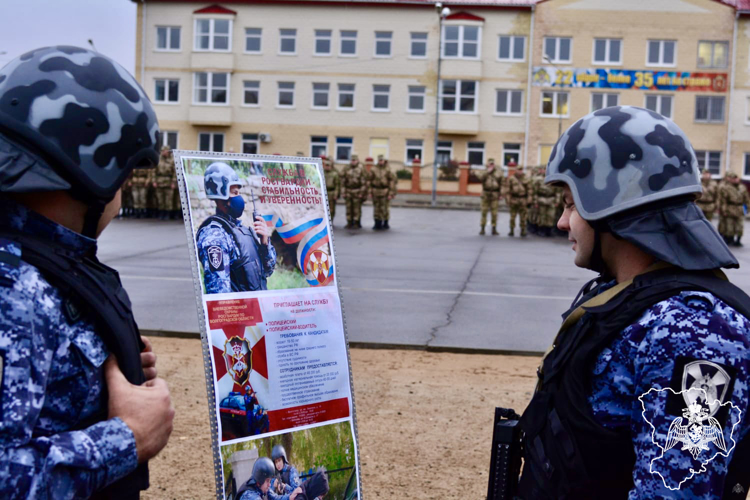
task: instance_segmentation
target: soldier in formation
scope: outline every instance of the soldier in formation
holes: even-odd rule
[[[374,211],[374,230],[385,230],[389,229],[389,220],[390,216],[389,207],[390,201],[395,197],[397,190],[397,180],[396,176],[390,169],[387,161],[383,155],[379,155],[377,164],[367,173],[368,183],[368,188],[372,195]]]
[[[504,178],[501,170],[497,169],[495,163],[495,159],[489,158],[485,171],[476,172],[476,175],[482,185],[481,204],[480,235],[485,235],[485,228],[488,211],[490,215],[492,231],[491,235],[498,235],[497,228],[497,217],[499,208],[499,204]]]
[[[561,196],[561,192],[558,187],[544,183],[544,178],[543,173],[539,170],[543,167],[538,167],[536,171],[540,174],[535,177],[535,181],[532,187],[532,208],[535,212],[535,222],[534,226],[536,234],[546,237],[550,237],[558,219],[556,217],[557,208],[560,203]]]
[[[167,220],[173,217],[174,205],[174,196],[176,189],[176,171],[173,156],[170,147],[166,145],[161,147],[160,160],[156,169],[154,187],[156,191],[157,205],[158,210],[157,217],[161,220]]]
[[[362,204],[367,197],[367,173],[364,167],[360,164],[357,154],[352,154],[350,163],[344,170],[342,174],[342,193],[346,203],[347,229],[356,229],[361,228],[361,208]]]
[[[324,170],[325,182],[327,193],[330,212],[331,225],[334,221],[336,208],[336,202],[341,194],[341,179],[339,173],[335,168],[332,160],[326,157],[322,157],[322,162]]]
[[[540,173],[542,167],[535,167],[530,170],[529,184],[531,191],[531,198],[532,202],[529,207],[527,221],[527,230],[532,234],[538,234],[538,226],[539,210],[533,201],[534,201],[534,193],[543,180],[543,173]]]
[[[148,217],[148,209],[149,187],[154,184],[154,173],[153,169],[136,169],[132,171],[131,183],[132,187],[133,209],[133,216],[138,219],[144,218]]]
[[[528,208],[531,203],[531,189],[529,181],[525,176],[523,169],[519,167],[507,178],[505,195],[510,211],[510,232],[507,234],[513,238],[515,230],[515,222],[517,215],[519,220],[519,225],[521,233],[521,237],[526,237],[527,233],[527,222]]]
[[[709,170],[703,170],[701,180],[703,191],[701,198],[697,202],[697,204],[708,221],[712,221],[717,205],[719,194],[719,186],[711,177]]]
[[[726,176],[725,182],[721,186],[719,190],[719,213],[720,217],[719,226],[719,231],[727,245],[742,246],[741,241],[743,234],[745,207],[750,203],[750,197],[746,188],[741,182],[737,174],[729,172]]]
[[[132,217],[134,214],[133,198],[132,189],[132,170],[124,182],[122,189],[122,202],[121,206],[120,217]]]

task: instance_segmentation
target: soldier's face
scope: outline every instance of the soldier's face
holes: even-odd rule
[[[275,461],[275,465],[277,470],[280,471],[282,470],[284,465],[284,461],[283,458],[277,458]]]
[[[574,262],[576,266],[589,269],[595,241],[595,231],[577,212],[572,194],[569,188],[565,185],[563,194],[564,210],[557,224],[558,229],[568,232],[568,238],[573,244],[572,248],[575,253]]]
[[[260,484],[260,488],[263,493],[267,493],[270,488],[271,482],[271,478],[267,478],[261,486]]]
[[[97,229],[97,238],[101,233],[114,218],[118,214],[121,207],[121,197],[122,191],[118,190],[113,200],[108,203],[105,207],[103,212],[100,218]]]

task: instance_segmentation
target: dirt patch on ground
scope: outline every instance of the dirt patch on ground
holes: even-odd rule
[[[482,498],[486,495],[493,414],[496,406],[513,407],[520,413],[528,402],[536,380],[537,357],[455,354],[412,351],[351,349],[359,438],[363,498],[390,498],[395,490],[403,492],[398,496],[418,500],[444,498],[467,495]],[[214,494],[209,425],[200,341],[187,339],[153,338],[160,374],[168,381],[176,410],[175,427],[168,446],[151,463],[151,488],[141,497],[145,499],[211,498]]]

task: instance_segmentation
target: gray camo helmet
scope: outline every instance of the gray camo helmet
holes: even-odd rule
[[[230,166],[223,162],[214,162],[208,166],[204,174],[204,186],[207,199],[220,200],[226,200],[231,197],[230,190],[232,185],[242,186],[242,183],[236,171]]]
[[[289,463],[288,462],[287,455],[284,446],[280,444],[278,444],[273,447],[271,457],[274,462],[279,458],[282,458],[285,464]]]
[[[69,46],[55,46],[32,50],[11,61],[0,70],[0,153],[6,153],[4,158],[15,158],[10,172],[6,162],[0,162],[0,190],[12,192],[29,192],[61,189],[70,190],[73,195],[85,201],[107,202],[112,199],[133,168],[156,166],[159,160],[158,142],[159,127],[156,115],[146,94],[129,72],[108,57],[91,50]]]
[[[545,183],[566,183],[571,190],[578,213],[587,221],[599,220],[640,206],[670,198],[702,192],[697,158],[689,140],[682,130],[671,120],[653,111],[631,106],[614,106],[595,111],[581,118],[565,131],[552,150],[546,171]]]
[[[266,481],[266,479],[275,477],[275,469],[272,461],[267,457],[261,457],[254,463],[251,477],[259,487]]]

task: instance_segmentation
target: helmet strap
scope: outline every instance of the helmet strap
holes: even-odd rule
[[[87,237],[94,239],[96,239],[98,226],[106,204],[99,200],[97,200],[90,204],[85,214],[82,234]]]
[[[602,251],[601,237],[604,232],[609,232],[608,227],[605,223],[601,223],[598,221],[593,222],[589,222],[594,231],[594,244],[590,260],[590,269],[600,274],[604,278],[608,278],[609,272],[604,261]]]

